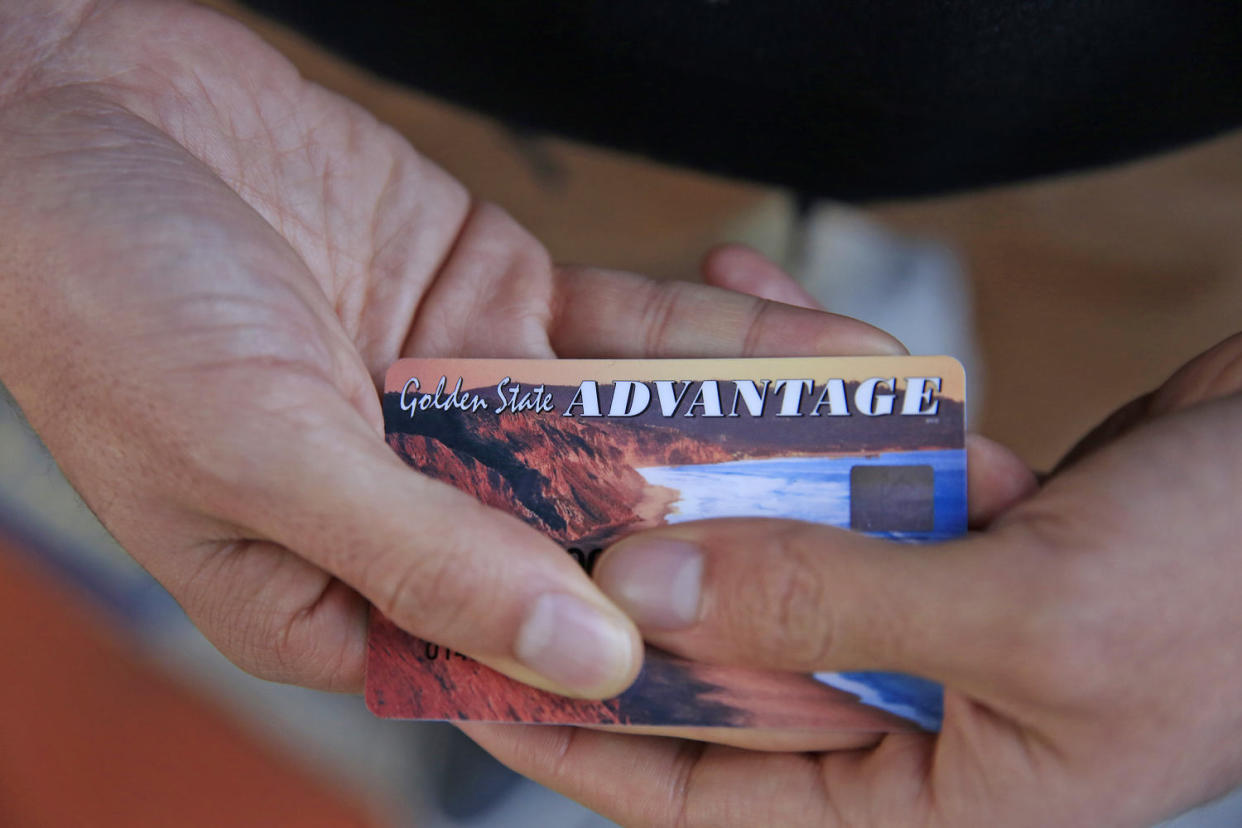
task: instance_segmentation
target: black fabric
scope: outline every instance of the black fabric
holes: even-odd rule
[[[668,161],[840,198],[856,199],[931,194],[1122,160],[1226,130],[1242,122],[1242,2],[1235,0],[434,0],[350,2],[343,0],[250,0],[250,4],[301,29],[323,43],[381,74],[530,129],[551,131]]]

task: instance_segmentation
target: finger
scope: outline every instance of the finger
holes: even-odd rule
[[[1131,401],[1115,411],[1075,444],[1060,460],[1049,476],[1055,476],[1107,445],[1117,440],[1141,423],[1149,419],[1153,394],[1146,394]]]
[[[704,257],[701,267],[703,279],[706,284],[772,301],[814,310],[823,310],[823,306],[795,280],[776,264],[748,246],[737,244],[726,244],[714,248]]]
[[[906,354],[904,347],[888,334],[857,320],[763,300],[707,286],[681,282],[655,282],[625,273],[566,267],[559,272],[556,308],[548,331],[554,350],[561,356],[613,358],[659,358],[731,356],[781,356]]]
[[[873,745],[885,735],[881,732],[863,731],[800,729],[774,729],[739,727],[688,727],[624,725],[620,726],[590,726],[593,730],[618,733],[624,735],[650,735],[723,745],[751,751],[774,752],[794,752],[851,750]]]
[[[1151,398],[1149,416],[1161,416],[1195,405],[1242,391],[1242,334],[1235,334],[1201,354],[1174,373]]]
[[[238,667],[267,680],[334,692],[360,692],[363,685],[366,639],[367,602],[352,588],[282,547],[261,541],[240,540],[208,544],[200,552],[194,578],[179,592],[178,600],[198,630]]]
[[[318,396],[295,384],[279,396],[285,409],[262,434],[249,434],[249,452],[216,469],[220,490],[228,493],[224,511],[352,586],[395,623],[411,633],[469,655],[517,679],[561,694],[597,698],[616,695],[632,682],[641,661],[641,643],[631,622],[603,597],[563,549],[517,519],[485,506],[468,494],[410,471],[345,401],[325,387]],[[293,406],[292,400],[309,400],[305,406]]]
[[[579,728],[555,726],[519,726],[459,722],[456,726],[506,766],[626,826],[677,825],[677,816],[684,811],[687,779],[692,775],[705,749],[705,744],[646,736],[613,734]]]
[[[818,524],[762,519],[723,519],[680,524],[629,537],[612,547],[597,564],[594,577],[602,589],[639,624],[647,640],[676,653],[702,661],[800,672],[874,670],[907,672],[964,687],[993,670],[1002,656],[1009,657],[1004,641],[1013,606],[1020,605],[1025,587],[1019,574],[1023,539],[1018,528],[925,547],[894,543]]]
[[[1180,368],[1156,391],[1140,396],[1118,409],[1084,437],[1061,459],[1053,473],[1057,474],[1072,466],[1151,419],[1171,414],[1188,407],[1242,391],[1242,334],[1236,334],[1204,352]]]
[[[647,736],[614,734],[567,727],[538,727],[468,723],[458,726],[492,755],[511,768],[625,826],[701,825],[722,828],[763,825],[833,827],[847,825],[907,824],[912,815],[911,802],[922,789],[922,774],[932,744],[930,736],[911,734],[887,737],[876,752],[883,784],[871,784],[864,774],[877,772],[865,766],[870,752],[852,752],[818,755],[803,753],[758,753],[728,747]],[[884,790],[884,807],[872,809],[865,796],[872,790]],[[840,786],[824,784],[829,773]],[[848,799],[831,798],[839,794],[848,794]]]
[[[400,354],[405,357],[460,357],[548,359],[555,356],[548,342],[547,330],[554,300],[553,268],[546,250],[504,210],[487,202],[475,201],[461,225],[448,258],[438,268],[434,281],[419,302]],[[402,326],[394,320],[391,327]]]
[[[1001,444],[976,434],[966,436],[969,523],[972,528],[982,528],[1014,505],[1035,493],[1039,486],[1033,472],[1017,455]]]

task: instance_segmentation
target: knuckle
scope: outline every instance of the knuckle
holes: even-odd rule
[[[695,320],[701,317],[697,286],[683,282],[662,282],[646,285],[637,330],[642,332],[644,352],[653,356],[682,356],[705,355],[702,344],[693,337],[687,337],[687,320]]]
[[[823,567],[824,554],[802,528],[782,531],[770,541],[774,547],[764,556],[772,562],[763,567],[756,596],[760,605],[750,617],[769,619],[767,624],[751,625],[757,638],[755,642],[761,653],[767,654],[783,668],[811,671],[826,663],[834,650],[836,624],[830,609],[829,592]]]
[[[263,677],[271,680],[284,681],[295,680],[304,683],[315,683],[319,676],[313,675],[320,665],[318,659],[314,658],[314,642],[308,641],[303,634],[305,613],[256,608],[244,651],[251,663],[262,665]]]
[[[1032,701],[1046,705],[1073,707],[1095,701],[1101,692],[1107,692],[1101,682],[1110,671],[1103,669],[1117,654],[1116,642],[1111,640],[1115,626],[1114,615],[1106,595],[1098,589],[1099,569],[1090,559],[1061,560],[1056,567],[1023,593],[1024,608],[1012,626],[1012,636],[1009,648],[1015,675],[1015,686],[1032,695]]]
[[[387,561],[374,586],[377,608],[401,627],[422,636],[438,640],[447,632],[467,627],[475,613],[475,595],[488,592],[481,580],[472,588],[463,588],[473,577],[468,571],[468,556],[449,553],[432,555],[415,554],[406,556],[398,562]]]
[[[760,356],[763,350],[762,344],[771,327],[769,323],[769,317],[779,308],[775,303],[754,299],[747,312],[746,322],[742,325],[743,335],[740,350],[741,356],[746,357]]]
[[[466,246],[482,255],[491,255],[502,249],[511,260],[511,264],[522,263],[540,270],[551,270],[551,256],[542,244],[501,206],[491,201],[479,200],[474,203],[461,231]],[[490,278],[497,282],[503,282],[506,275],[505,268],[494,268]]]
[[[261,541],[240,539],[223,543],[188,580],[182,598],[195,623],[221,652],[241,669],[266,680],[314,683],[319,677],[313,673],[320,662],[315,657],[315,640],[305,635],[306,612],[293,607],[279,594],[272,594],[270,583],[248,577],[247,572],[256,559],[278,548]]]
[[[282,681],[288,681],[310,687],[329,689],[348,687],[352,681],[351,672],[357,669],[351,662],[350,647],[336,636],[324,636],[323,624],[317,624],[314,615],[317,608],[313,605],[293,611],[274,614],[269,619],[269,640],[273,659]]]

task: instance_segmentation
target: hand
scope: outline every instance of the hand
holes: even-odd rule
[[[896,341],[862,324],[688,284],[658,285],[627,274],[553,266],[543,248],[495,207],[475,201],[458,184],[361,109],[302,80],[290,65],[245,29],[203,8],[175,2],[5,2],[0,13],[0,376],[87,503],[127,550],[170,590],[209,639],[240,666],[265,678],[327,689],[356,690],[361,686],[368,601],[411,632],[464,652],[524,681],[571,695],[609,696],[628,685],[641,659],[636,630],[560,548],[518,521],[405,467],[384,444],[376,381],[400,356],[613,357],[899,352]],[[533,612],[574,614],[563,639],[542,650],[521,632]]]
[[[1042,490],[1008,510],[983,533],[918,553],[889,543],[820,526],[780,521],[734,520],[677,525],[627,539],[610,550],[597,566],[597,583],[637,620],[648,641],[701,660],[793,670],[900,670],[946,683],[944,729],[937,735],[891,734],[857,750],[817,754],[765,754],[697,743],[569,729],[468,725],[466,731],[505,763],[626,825],[943,826],[1147,825],[1222,793],[1242,780],[1242,600],[1242,475],[1242,341],[1239,335],[1186,366],[1156,393],[1130,406],[1090,440]],[[694,619],[670,625],[669,588],[644,578],[645,561],[672,553],[704,560]]]

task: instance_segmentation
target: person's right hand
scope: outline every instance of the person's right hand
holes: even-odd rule
[[[672,740],[574,730],[465,724],[466,732],[508,765],[628,826],[1030,826],[1135,826],[1151,824],[1242,784],[1242,333],[1189,363],[1157,391],[1123,409],[1088,439],[1037,493],[1014,502],[981,533],[920,550],[819,525],[786,521],[737,519],[678,524],[625,538],[599,559],[596,582],[636,619],[646,639],[677,654],[709,662],[798,671],[895,670],[934,678],[946,685],[943,729],[937,734],[853,734],[856,750],[767,754]]]
[[[361,687],[368,601],[409,631],[469,654],[519,679],[570,695],[613,696],[632,680],[641,656],[634,627],[558,546],[520,522],[405,467],[384,443],[376,384],[389,364],[401,356],[637,357],[901,352],[895,340],[860,323],[698,286],[660,285],[626,274],[553,266],[543,248],[498,209],[472,200],[462,187],[358,107],[302,80],[288,63],[244,28],[208,10],[181,2],[7,2],[0,5],[0,376],[83,498],[126,549],[169,589],[208,638],[239,665],[265,678],[330,689]]]

